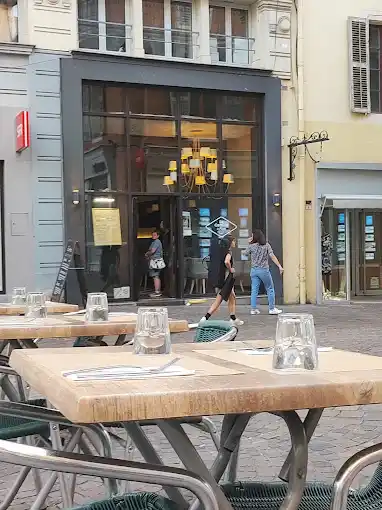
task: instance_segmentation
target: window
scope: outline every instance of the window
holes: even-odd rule
[[[244,9],[235,9],[227,7],[214,6],[210,6],[210,46],[211,58],[213,63],[220,62],[235,63],[233,64],[247,65],[251,63],[253,51],[253,40],[248,37],[249,28],[248,11]]]
[[[7,0],[7,2],[0,2],[0,42],[18,42],[18,4],[17,0]]]
[[[369,49],[370,53],[370,84],[371,106],[371,111],[375,113],[382,113],[382,67],[381,63],[382,55],[382,25],[370,25],[370,30],[369,41],[370,47]]]
[[[192,3],[188,2],[174,1],[165,3],[163,0],[143,0],[142,4],[143,10],[143,37],[145,54],[182,58],[193,58],[193,47],[194,45],[192,27]]]
[[[125,24],[126,13],[125,0],[78,0],[78,19],[79,47],[104,51],[121,52],[130,52],[131,30],[131,26]]]

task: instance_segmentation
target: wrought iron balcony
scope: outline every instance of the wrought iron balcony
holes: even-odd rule
[[[198,43],[199,33],[186,30],[174,29],[168,29],[145,26],[143,29],[143,36],[144,50],[146,55],[155,55],[167,57],[194,59],[198,56],[199,42]]]
[[[108,52],[121,52],[129,54],[131,53],[132,34],[132,26],[124,24],[83,19],[78,19],[79,48],[98,50]]]
[[[242,66],[251,65],[254,59],[255,49],[255,39],[251,38],[221,35],[222,34],[210,34],[210,45],[211,63],[224,63],[241,65]]]

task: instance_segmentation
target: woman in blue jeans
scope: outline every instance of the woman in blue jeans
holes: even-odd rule
[[[275,306],[275,294],[273,281],[269,267],[269,258],[278,266],[281,275],[284,272],[283,268],[274,254],[272,248],[269,243],[268,244],[262,230],[255,230],[249,240],[249,246],[244,253],[251,256],[251,314],[255,315],[260,313],[257,307],[257,299],[261,283],[263,283],[267,293],[269,306],[269,315],[277,315],[283,312],[277,308]]]

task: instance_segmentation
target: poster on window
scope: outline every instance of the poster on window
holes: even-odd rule
[[[182,215],[183,219],[183,236],[186,237],[192,236],[192,230],[191,217],[191,213],[188,211],[183,211]]]
[[[122,244],[120,213],[118,208],[93,208],[92,211],[93,228],[94,246],[121,246]]]

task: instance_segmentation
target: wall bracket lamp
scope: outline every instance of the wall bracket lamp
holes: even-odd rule
[[[295,162],[297,155],[299,146],[304,146],[309,155],[312,160],[316,163],[318,162],[313,159],[309,152],[308,145],[316,143],[321,143],[321,152],[322,150],[322,143],[330,140],[327,131],[323,131],[319,132],[314,132],[307,137],[304,133],[304,137],[301,139],[297,137],[291,137],[290,142],[288,146],[289,150],[289,164],[290,162],[289,175],[288,180],[291,181],[295,179],[295,175],[294,171],[295,167]]]
[[[272,197],[272,202],[274,207],[277,208],[281,206],[281,194],[279,193],[274,193]]]
[[[72,192],[72,201],[73,205],[79,205],[80,201],[80,193],[78,189],[73,189]]]

